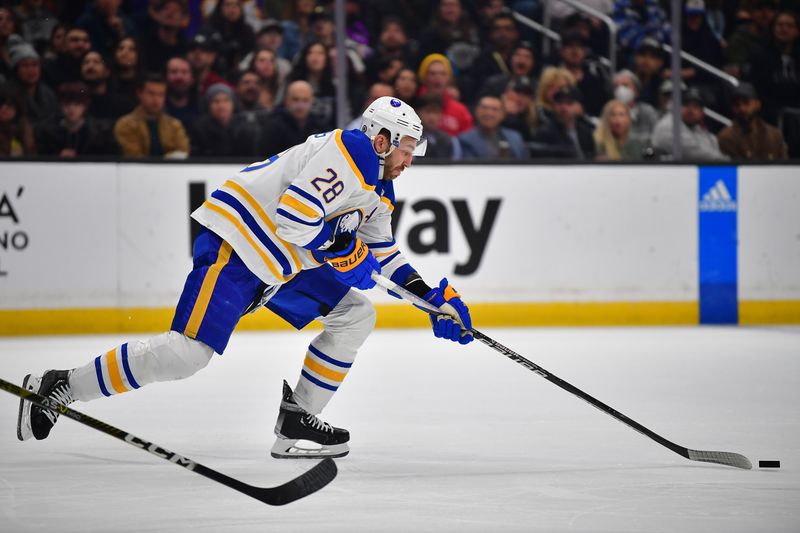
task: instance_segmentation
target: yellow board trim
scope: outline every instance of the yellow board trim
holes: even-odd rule
[[[361,172],[344,145],[341,139],[342,134],[342,130],[336,130],[335,137],[336,142],[340,150],[344,156],[354,174],[357,176],[363,188],[369,191],[374,191],[375,187],[367,184]]]
[[[259,255],[264,263],[270,271],[277,279],[286,281],[292,277],[286,278],[276,267],[271,259],[263,251],[250,235],[242,223],[233,215],[223,208],[206,200],[204,206],[210,210],[215,212],[227,219],[230,223],[234,225],[251,246]]]
[[[474,324],[479,329],[494,327],[581,326],[632,326],[697,325],[699,321],[698,302],[597,302],[593,303],[469,303]],[[107,334],[157,332],[169,330],[174,313],[174,307],[159,308],[116,308],[0,310],[0,336],[79,334]],[[752,301],[740,302],[740,321],[742,325],[769,324],[800,324],[800,300],[788,301]],[[429,328],[430,324],[427,315],[408,305],[399,303],[377,305],[377,328]],[[293,331],[293,327],[271,312],[260,310],[242,318],[237,327],[237,331]],[[313,322],[307,327],[320,330],[320,323]]]
[[[116,349],[112,349],[106,353],[106,359],[109,377],[113,388],[117,393],[121,393],[128,392],[128,389],[124,386],[116,357]]]
[[[313,360],[308,354],[304,362],[304,366],[308,368],[317,374],[335,382],[341,383],[346,376],[346,373],[337,372],[327,368]]]
[[[739,301],[739,321],[741,325],[796,324],[800,324],[800,300],[784,300],[780,301]]]
[[[232,249],[228,242],[223,241],[218,252],[217,260],[215,262],[206,273],[193,309],[186,326],[185,331],[186,336],[192,338],[196,338],[206,312],[220,273],[222,269],[228,262],[230,258]]]
[[[223,185],[223,187],[229,187],[241,195],[256,212],[275,237],[284,247],[290,254],[295,265],[295,270],[299,272],[302,268],[299,258],[295,253],[293,249],[293,245],[278,237],[277,232],[277,227],[264,211],[262,207],[246,189],[234,181],[228,180]],[[320,217],[316,213],[314,217]]]

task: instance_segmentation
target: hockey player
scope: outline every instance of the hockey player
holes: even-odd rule
[[[426,149],[420,119],[410,106],[396,98],[382,97],[369,106],[363,114],[361,130],[337,130],[310,136],[305,142],[241,170],[216,191],[191,216],[204,227],[194,242],[193,264],[177,306],[170,331],[146,340],[122,344],[73,370],[49,370],[40,375],[27,375],[22,386],[64,404],[119,394],[154,382],[187,378],[206,366],[215,352],[222,355],[239,318],[263,305],[300,330],[316,318],[325,328],[308,346],[301,375],[293,392],[285,381],[275,431],[277,438],[270,454],[277,458],[340,456],[348,454],[349,431],[332,426],[317,417],[342,383],[361,345],[374,327],[375,312],[369,300],[357,291],[373,288],[372,272],[379,272],[447,312],[451,318],[431,317],[434,335],[464,344],[472,341],[470,311],[446,279],[430,288],[403,256],[393,238],[390,223],[395,197],[392,182]],[[59,415],[21,400],[17,428],[19,440],[47,438]],[[297,444],[300,440],[316,443],[312,446]]]

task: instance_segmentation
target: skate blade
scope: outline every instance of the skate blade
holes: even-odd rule
[[[349,452],[349,447],[347,443],[325,446],[319,444],[312,441],[297,439],[284,439],[278,438],[270,451],[273,458],[286,459],[300,459],[305,458],[312,459],[345,457]]]
[[[31,412],[32,402],[21,399],[18,413],[17,436],[20,441],[24,441],[33,437],[31,426]],[[22,387],[28,391],[38,392],[41,382],[41,377],[35,377],[28,373],[24,379]]]

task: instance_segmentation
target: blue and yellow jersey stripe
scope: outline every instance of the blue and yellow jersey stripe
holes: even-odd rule
[[[312,345],[309,345],[307,355],[301,372],[302,376],[314,384],[324,389],[332,391],[336,391],[346,376],[353,364],[336,359],[324,353]]]
[[[221,188],[213,192],[210,198],[204,203],[204,207],[227,220],[239,233],[260,258],[272,275],[279,280],[287,281],[302,269],[302,264],[292,245],[278,237],[275,224],[256,200],[241,184],[228,180]]]
[[[126,392],[140,387],[133,375],[128,360],[128,344],[126,343],[96,358],[94,362],[96,376],[100,390],[104,396],[109,396]]]

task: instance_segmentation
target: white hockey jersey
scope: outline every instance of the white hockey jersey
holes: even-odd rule
[[[266,160],[252,164],[240,171],[212,194],[191,216],[200,223],[227,241],[251,271],[269,285],[285,283],[302,270],[322,266],[310,253],[331,242],[335,234],[354,231],[369,247],[382,266],[382,272],[388,276],[407,263],[398,250],[391,233],[391,216],[394,200],[392,183],[379,180],[379,162],[369,138],[359,130],[336,130],[311,136],[304,142]]]

